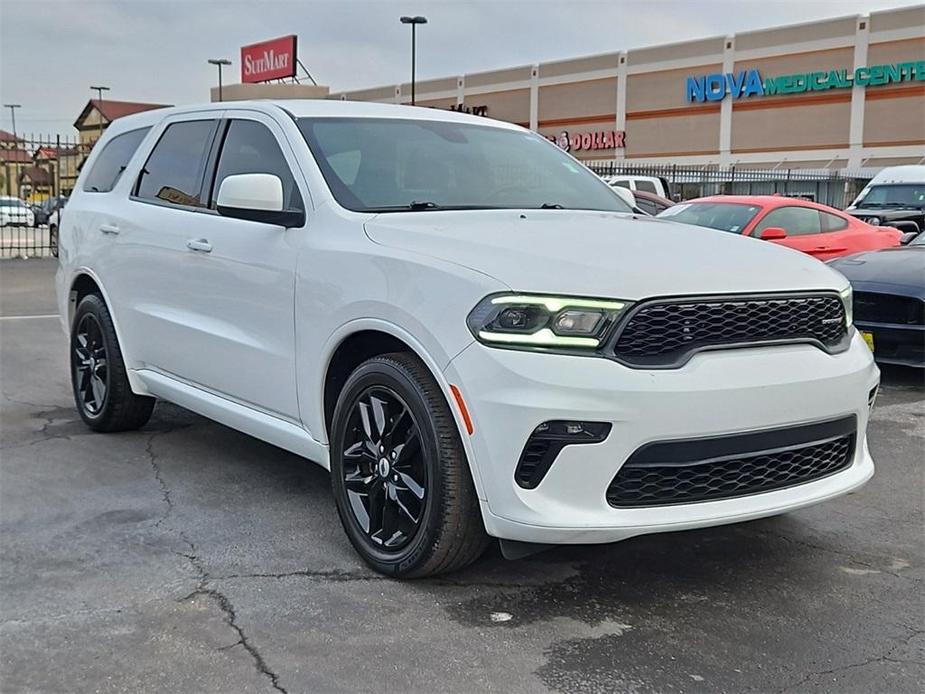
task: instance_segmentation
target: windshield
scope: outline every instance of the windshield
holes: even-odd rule
[[[359,118],[302,118],[297,122],[336,200],[342,207],[359,212],[385,212],[452,209],[574,209],[631,212],[630,208],[611,191],[603,181],[537,134],[497,127],[429,120]]]
[[[657,215],[660,218],[668,218],[673,221],[711,228],[732,233],[741,233],[744,229],[760,210],[760,206],[737,203],[725,203],[703,202],[701,203],[682,203],[666,209]]]
[[[891,184],[871,186],[868,191],[858,203],[857,208],[900,207],[910,207],[921,208],[925,207],[925,183],[921,184]]]

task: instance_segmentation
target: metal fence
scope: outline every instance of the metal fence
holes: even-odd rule
[[[866,172],[851,172],[843,170],[815,169],[752,169],[736,167],[698,166],[653,164],[607,161],[584,162],[600,176],[626,175],[649,176],[663,179],[668,183],[672,197],[678,201],[718,194],[761,195],[776,194],[807,199],[841,209],[847,206],[871,178]]]
[[[3,224],[0,228],[0,258],[13,257],[42,257],[56,254],[57,249],[55,229],[49,227],[47,217],[54,208],[53,202],[59,198],[66,198],[72,191],[83,163],[92,147],[92,143],[82,142],[75,137],[56,135],[14,135],[0,140],[0,197],[17,198],[33,209],[35,225]]]

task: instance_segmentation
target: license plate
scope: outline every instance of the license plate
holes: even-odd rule
[[[872,332],[865,331],[861,331],[861,334],[864,340],[872,352],[875,352],[874,336]]]

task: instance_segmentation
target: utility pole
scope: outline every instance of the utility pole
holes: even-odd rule
[[[219,102],[223,101],[222,88],[223,90],[222,71],[224,66],[229,66],[233,63],[230,60],[221,58],[223,59],[208,59],[207,63],[217,66],[218,70],[218,100]]]
[[[98,104],[97,106],[98,116],[99,131],[97,143],[102,136],[103,130],[103,115],[101,107],[103,99],[103,92],[111,89],[107,86],[91,86],[90,89],[97,92],[98,96]]]
[[[14,137],[14,145],[15,147],[16,136],[17,138],[15,115],[15,109],[21,108],[21,104],[3,104],[3,108],[9,108],[11,113],[12,125],[12,133]]]
[[[419,24],[426,24],[428,20],[422,16],[402,16],[399,21],[404,24],[410,24],[412,31],[411,75],[411,105],[415,105],[416,59],[416,26]]]
[[[21,108],[21,104],[3,104],[3,108],[9,108],[11,113],[13,141],[13,151],[16,151],[18,157],[18,139],[16,130],[15,113],[16,109]],[[6,180],[7,195],[11,194],[10,166],[7,163],[6,170]],[[17,198],[19,193],[19,186],[18,175],[17,178]],[[14,161],[14,171],[18,170]]]

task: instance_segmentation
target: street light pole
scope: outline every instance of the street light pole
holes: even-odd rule
[[[14,147],[16,142],[17,134],[16,130],[15,113],[15,109],[21,108],[21,104],[3,104],[3,108],[9,108],[11,113],[12,125],[12,133],[14,137]]]
[[[223,101],[223,90],[222,71],[224,66],[229,66],[233,63],[227,59],[208,59],[207,63],[218,66],[218,100],[219,102]]]
[[[411,105],[415,105],[416,60],[416,26],[419,24],[426,24],[428,20],[424,16],[402,16],[399,21],[404,24],[410,24],[412,32],[411,72]]]
[[[103,114],[101,106],[103,99],[103,92],[111,89],[107,86],[91,86],[90,89],[97,92],[98,96],[98,106],[97,106],[99,131],[97,143],[102,136],[103,130]]]

